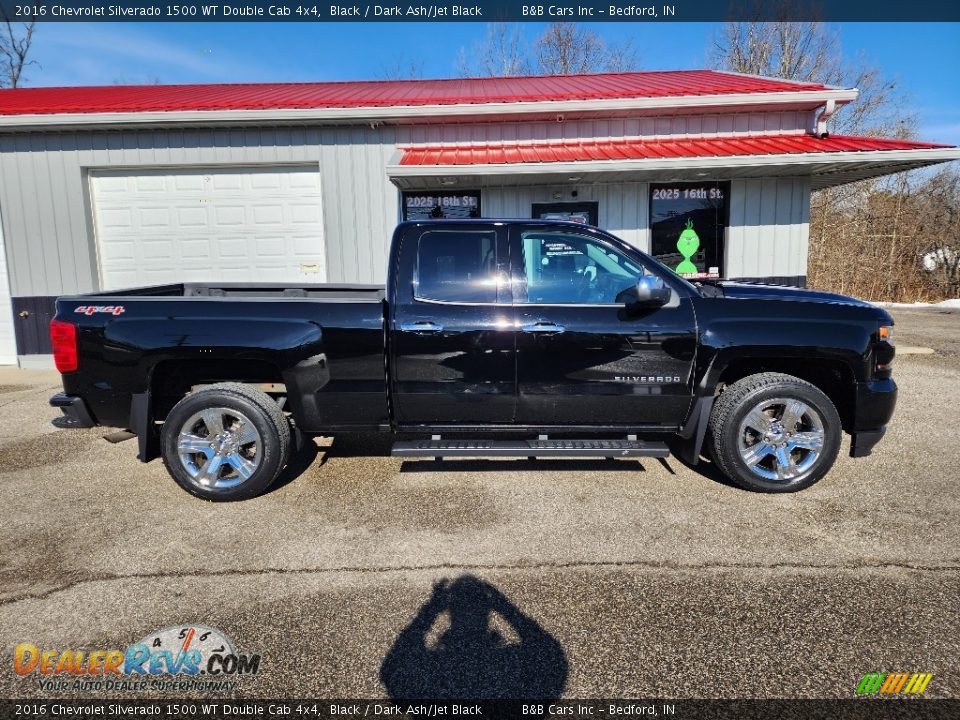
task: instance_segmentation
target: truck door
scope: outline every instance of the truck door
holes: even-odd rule
[[[684,420],[692,400],[691,375],[696,345],[695,318],[689,296],[674,286],[671,300],[666,306],[631,312],[617,296],[635,286],[639,276],[657,271],[656,265],[645,266],[639,253],[632,253],[595,231],[531,225],[510,228],[514,301],[517,314],[518,424],[545,425],[677,426]]]
[[[514,421],[516,398],[515,340],[506,231],[501,223],[471,223],[458,226],[426,223],[411,227],[403,238],[395,261],[390,329],[393,413],[399,424],[470,425],[505,424]]]

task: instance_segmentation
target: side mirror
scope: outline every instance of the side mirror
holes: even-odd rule
[[[635,290],[635,297],[633,304],[644,307],[659,307],[668,303],[671,298],[671,289],[665,285],[663,281],[659,276],[653,275],[644,275],[638,279]]]

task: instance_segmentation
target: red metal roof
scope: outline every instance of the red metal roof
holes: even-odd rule
[[[476,144],[458,146],[442,145],[421,145],[404,147],[400,166],[456,166],[618,160],[635,160],[678,157],[710,157],[894,150],[912,150],[951,147],[946,145],[913,141],[836,135],[822,138],[804,134],[790,135],[748,136],[713,138],[688,138],[667,140],[617,139],[599,141],[577,140],[558,142]]]
[[[830,88],[817,83],[799,83],[706,70],[686,70],[556,76],[388,81],[261,84],[174,85],[23,88],[0,91],[0,115],[129,112],[346,108],[618,99],[813,91],[822,91]]]

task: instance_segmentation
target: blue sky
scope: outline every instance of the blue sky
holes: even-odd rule
[[[40,65],[28,69],[28,85],[77,85],[154,82],[173,83],[341,80],[377,78],[398,64],[416,63],[425,77],[454,77],[459,49],[468,49],[485,33],[483,23],[296,23],[42,23],[35,36],[35,58]],[[852,57],[862,54],[887,75],[897,78],[919,114],[922,139],[960,144],[960,24],[888,23],[846,23],[837,25],[845,54]],[[643,69],[680,69],[704,67],[711,38],[721,25],[712,23],[595,23],[590,27],[610,41],[632,40]],[[524,33],[532,40],[543,26],[528,22]]]

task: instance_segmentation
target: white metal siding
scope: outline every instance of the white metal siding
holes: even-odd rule
[[[324,282],[325,264],[319,170],[315,167],[268,167],[264,168],[208,168],[98,172],[91,176],[91,182],[101,285],[106,290],[135,286],[190,281],[283,282]]]
[[[0,365],[6,365],[17,364],[17,354],[14,329],[14,322],[8,274],[2,220],[0,220]]]
[[[530,218],[533,203],[598,202],[599,215],[598,220],[600,226],[645,252],[650,250],[649,227],[649,184],[636,182],[595,185],[528,186],[485,188],[481,195],[482,215],[489,217]],[[571,196],[576,189],[577,197]]]
[[[814,124],[813,114],[808,111],[785,111],[780,112],[718,113],[653,117],[598,118],[594,119],[565,119],[561,121],[463,123],[447,125],[400,125],[397,130],[397,139],[400,144],[435,143],[464,143],[505,142],[535,140],[556,140],[631,137],[651,138],[664,137],[678,138],[689,137],[745,136],[771,133],[786,134],[797,134],[808,132]]]
[[[734,179],[731,184],[730,215],[726,249],[725,276],[733,278],[784,277],[806,276],[809,226],[810,178],[783,178],[778,179]]]
[[[386,176],[385,168],[399,145],[417,142],[468,142],[602,137],[779,132],[801,132],[814,122],[811,112],[791,112],[730,114],[709,114],[656,118],[616,118],[557,122],[475,123],[423,126],[269,127],[60,132],[0,135],[0,206],[4,207],[11,287],[14,296],[44,296],[97,290],[99,284],[87,172],[140,168],[257,165],[288,163],[317,163],[321,177],[327,280],[337,282],[384,282],[389,239],[398,217],[398,192]],[[644,183],[625,183],[612,176],[609,185],[580,186],[580,199],[600,200],[600,223],[646,249],[648,242]],[[484,214],[529,214],[529,201],[552,201],[553,186],[523,189],[484,189]],[[521,212],[517,193],[523,193],[525,210]],[[618,186],[627,193],[618,198]]]

